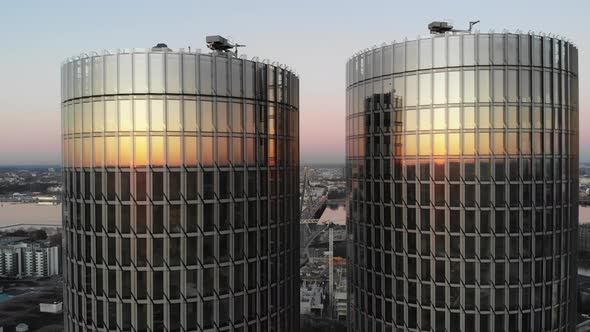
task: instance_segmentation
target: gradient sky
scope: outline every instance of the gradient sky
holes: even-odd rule
[[[173,48],[190,47],[205,50],[205,36],[212,34],[231,36],[234,40],[248,46],[240,50],[250,57],[257,56],[284,63],[299,73],[301,89],[301,150],[303,162],[344,162],[344,63],[354,52],[385,42],[427,34],[427,25],[430,21],[445,18],[452,19],[457,27],[466,27],[470,20],[482,20],[478,27],[482,32],[490,29],[552,32],[570,38],[580,49],[580,152],[582,161],[590,161],[590,131],[584,126],[590,122],[590,115],[586,110],[590,103],[589,79],[590,59],[584,50],[590,50],[590,31],[587,27],[590,0],[534,1],[515,0],[472,1],[326,1],[322,0],[274,1],[243,0],[239,1],[106,1],[19,0],[3,2],[0,14],[0,165],[60,163],[60,84],[59,67],[65,58],[85,52],[122,48],[148,48],[161,41]]]

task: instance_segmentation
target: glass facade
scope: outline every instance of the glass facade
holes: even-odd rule
[[[578,70],[577,49],[566,41],[542,36],[519,34],[448,33],[376,48],[353,56],[347,64],[346,116],[347,148],[347,183],[350,193],[347,224],[349,239],[349,325],[351,331],[510,331],[573,330],[576,322],[576,252],[578,213]]]
[[[230,331],[298,331],[299,321],[299,230],[299,101],[299,80],[293,73],[281,67],[224,54],[203,54],[155,48],[151,50],[135,50],[80,56],[62,64],[62,104],[64,187],[63,221],[65,241],[64,287],[65,329],[69,331]]]

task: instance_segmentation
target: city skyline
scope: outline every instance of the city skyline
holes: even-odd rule
[[[457,27],[466,27],[469,20],[480,19],[480,32],[487,32],[489,28],[517,30],[551,31],[571,39],[581,51],[580,73],[590,66],[583,56],[586,45],[590,45],[590,34],[583,29],[583,13],[589,9],[589,3],[570,1],[577,11],[559,14],[559,8],[572,8],[565,5],[557,8],[549,1],[535,2],[535,15],[529,15],[531,3],[499,2],[510,5],[510,12],[497,3],[477,4],[463,1],[452,4],[432,2],[426,6],[411,2],[404,6],[404,15],[393,15],[400,9],[392,4],[375,2],[370,22],[364,22],[353,2],[339,2],[284,4],[265,2],[263,6],[251,6],[237,1],[229,12],[224,5],[181,2],[172,8],[164,8],[155,2],[130,2],[109,7],[108,2],[73,5],[65,1],[48,4],[26,1],[8,5],[0,16],[5,27],[0,34],[11,50],[2,56],[0,86],[4,92],[0,97],[0,129],[3,139],[0,143],[0,165],[45,164],[59,164],[61,159],[59,119],[59,65],[71,55],[96,50],[128,47],[147,48],[159,42],[165,42],[172,48],[188,48],[205,50],[204,37],[209,34],[229,35],[248,47],[239,50],[250,58],[255,56],[281,62],[297,70],[302,82],[301,101],[301,157],[303,163],[344,163],[344,76],[342,69],[349,56],[373,43],[379,45],[384,41],[401,40],[427,34],[427,22],[446,17],[452,18]],[[580,81],[580,109],[584,110],[590,101],[586,81]],[[590,134],[582,131],[579,139],[582,147],[590,144]],[[579,160],[590,161],[590,151],[582,149]],[[590,115],[580,112],[580,123],[590,121]],[[80,29],[67,30],[73,23]],[[115,16],[110,8],[118,8]],[[274,12],[288,13],[276,16]],[[387,19],[396,16],[395,22]]]

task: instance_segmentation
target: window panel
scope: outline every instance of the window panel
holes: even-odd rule
[[[493,63],[496,65],[503,65],[504,63],[504,36],[503,34],[501,35],[493,35]]]
[[[447,128],[446,121],[446,110],[443,108],[435,108],[433,111],[433,118],[434,116],[433,125],[435,130],[443,130]]]
[[[405,44],[401,43],[397,44],[394,44],[394,72],[397,73],[405,71]]]
[[[504,118],[504,108],[501,106],[500,106],[493,107],[494,126],[492,126],[496,129],[501,129],[505,127]]]
[[[412,71],[417,69],[417,41],[409,41],[405,43],[406,47],[406,71]]]
[[[434,42],[434,67],[442,67],[446,66],[447,61],[446,39],[444,34],[443,36],[439,37],[435,37],[433,38]]]
[[[228,95],[228,68],[227,70],[228,63],[227,59],[220,57],[215,57],[216,69],[215,77],[216,81],[216,93],[219,95]]]
[[[533,71],[532,74],[532,101],[536,103],[538,103],[542,102],[542,93],[541,89],[542,81],[542,76],[540,71]]]
[[[461,72],[449,72],[448,77],[448,103],[461,103],[461,87],[460,78]],[[436,99],[438,86],[436,83],[436,75],[435,78],[435,103],[437,103]]]
[[[452,107],[448,109],[448,129],[460,129],[461,127],[461,119],[460,108],[456,107]]]
[[[431,150],[432,152],[431,145],[431,135],[429,134],[421,134],[420,136],[419,134],[420,146],[420,152],[419,154],[424,156],[424,155],[428,156],[431,155]]]
[[[446,134],[434,134],[433,137],[433,154],[436,155],[446,155]]]
[[[217,132],[219,132],[224,133],[229,131],[229,126],[228,107],[228,103],[222,102],[217,102],[216,104],[217,108],[216,113],[217,118],[216,125]]]
[[[170,53],[166,53],[166,89],[167,93],[181,93],[180,84],[181,73],[180,70],[180,54]]]
[[[524,128],[531,128],[531,108],[529,107],[521,106],[519,113],[521,117],[521,127]]]
[[[461,49],[460,44],[460,40],[461,36],[449,36],[448,39],[449,49],[449,53],[448,66],[460,66],[461,64],[460,53]]]
[[[164,100],[150,100],[150,131],[165,131],[164,106]]]
[[[479,140],[478,151],[480,155],[486,155],[490,154],[490,148],[489,133],[487,132],[480,132],[478,139]]]
[[[489,65],[490,63],[489,37],[490,36],[486,35],[481,34],[480,36],[479,34],[478,47],[478,64],[481,65]]]
[[[104,138],[100,137],[94,137],[93,142],[94,166],[97,167],[103,167],[105,162],[104,153]]]
[[[419,85],[420,93],[420,105],[430,105],[432,102],[431,78],[431,74],[421,74],[419,77],[419,81],[420,87]]]
[[[164,74],[164,54],[154,53],[149,53],[149,66],[150,70],[149,75],[150,87],[150,92],[155,93],[164,93],[164,81],[165,83]]]
[[[405,150],[405,154],[408,155],[415,155],[417,154],[417,150],[416,135],[406,135],[404,136]]]
[[[489,128],[490,126],[490,120],[489,107],[479,107],[478,114],[478,121],[479,127],[480,129],[485,128]]]
[[[464,35],[463,38],[463,65],[468,66],[474,65],[475,63],[475,35]]]
[[[119,131],[132,131],[133,129],[132,105],[131,100],[119,100],[118,107],[119,105]]]
[[[433,90],[434,98],[434,103],[437,104],[441,104],[446,103],[446,76],[444,72],[442,73],[435,73],[434,76],[434,92]]]
[[[203,166],[213,166],[214,162],[214,153],[213,138],[211,137],[203,137],[201,140],[201,158]]]
[[[134,141],[135,141],[134,152],[134,165],[137,167],[143,167],[147,166],[149,161],[148,147],[148,141],[147,137],[143,136],[135,136]]]
[[[490,75],[488,70],[481,70],[477,73],[479,74],[478,80],[479,102],[490,102]]]
[[[494,138],[494,154],[503,154],[505,153],[504,148],[504,134],[502,133],[495,133],[493,134]]]
[[[508,133],[507,145],[507,149],[509,154],[518,154],[519,152],[518,145],[519,143],[518,138],[518,134],[516,133]]]
[[[184,159],[186,166],[197,166],[198,164],[198,144],[197,137],[184,137]]]
[[[508,65],[518,65],[518,35],[515,35],[511,34],[507,36],[506,44],[507,42],[506,51],[507,55],[507,59],[506,60]]]
[[[148,107],[147,100],[133,100],[134,107],[133,111],[134,113],[134,131],[147,131],[149,128],[148,111]]]
[[[463,150],[463,154],[466,155],[474,155],[475,153],[475,134],[473,133],[464,133],[463,138],[464,138],[463,143],[464,145]]]
[[[152,136],[151,139],[151,165],[154,166],[163,166],[165,163],[165,157],[164,150],[165,152],[164,141],[164,137],[160,136]]]
[[[108,55],[104,57],[105,77],[105,94],[117,94],[117,55]]]
[[[467,70],[463,72],[463,101],[466,103],[470,103],[475,102],[475,71],[471,70]]]
[[[180,104],[180,100],[167,100],[167,131],[181,131],[182,129]]]
[[[182,83],[183,88],[182,91],[186,94],[197,94],[196,70],[196,56],[193,54],[183,54],[182,66],[183,70],[182,76],[183,84]]]
[[[200,55],[199,58],[199,85],[201,94],[212,94],[212,79],[211,56],[204,55]]]
[[[117,139],[116,137],[106,137],[105,140],[105,166],[116,166],[118,162]]]
[[[519,36],[520,40],[519,49],[520,60],[520,64],[523,65],[529,65],[530,63],[530,36],[526,35],[521,35]]]
[[[411,76],[406,76],[406,95],[405,106],[415,106],[417,101],[417,82],[416,75],[409,75]]]
[[[119,139],[119,166],[124,167],[128,167],[132,166],[132,150],[133,144],[132,137],[126,136],[120,136]]]
[[[141,53],[133,54],[133,89],[134,93],[144,93],[148,92],[148,65],[147,54]]]
[[[118,69],[119,79],[118,81],[119,85],[118,93],[132,93],[132,67],[131,54],[119,54],[119,65]]]
[[[475,108],[473,107],[464,107],[463,110],[463,128],[467,129],[471,129],[476,128],[475,119]]]
[[[202,101],[200,111],[201,111],[200,118],[200,127],[201,131],[210,132],[214,131],[214,116],[212,106],[213,108],[212,102],[210,101]]]
[[[424,39],[420,40],[420,69],[432,68],[432,40],[433,39],[429,38],[428,39]]]
[[[420,130],[429,130],[432,128],[431,123],[431,109],[422,109],[419,111],[420,123]]]
[[[82,105],[82,117],[83,119],[82,132],[87,133],[93,132],[92,131],[92,104],[88,102],[84,102]]]
[[[461,145],[460,138],[461,138],[460,134],[449,134],[448,137],[448,151],[449,155],[457,155],[461,154]]]
[[[197,102],[193,100],[187,100],[185,99],[183,103],[184,130],[187,131],[193,131],[193,132],[198,130],[197,121]]]
[[[494,79],[494,102],[504,102],[504,71],[502,70],[495,70],[493,71]]]
[[[416,130],[417,122],[416,110],[407,110],[405,113],[404,131],[412,131]]]

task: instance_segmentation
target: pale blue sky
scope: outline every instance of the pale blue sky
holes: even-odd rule
[[[241,51],[247,55],[275,60],[288,65],[301,75],[301,149],[303,162],[343,162],[344,148],[344,65],[349,56],[355,52],[373,45],[427,34],[426,25],[434,19],[451,18],[457,26],[466,26],[469,20],[481,19],[479,30],[528,30],[550,32],[571,38],[580,50],[581,141],[580,152],[583,160],[590,160],[590,129],[587,134],[584,125],[590,121],[586,109],[590,103],[590,94],[586,78],[590,64],[585,51],[590,48],[590,30],[586,27],[590,10],[590,1],[575,0],[555,1],[398,1],[195,1],[3,1],[0,12],[0,138],[0,164],[60,163],[59,67],[62,59],[85,52],[119,48],[148,47],[163,41],[173,48],[188,47],[205,49],[204,38],[211,33],[231,36],[237,41],[248,46]]]

